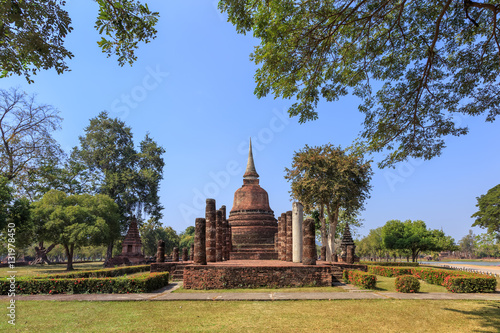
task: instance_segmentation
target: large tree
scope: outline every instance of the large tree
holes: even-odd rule
[[[64,8],[66,1],[58,0],[33,0],[27,1],[3,0],[0,9],[0,65],[1,69],[0,78],[14,74],[24,76],[29,82],[33,82],[30,75],[35,74],[40,70],[53,68],[60,74],[69,70],[66,61],[74,56],[64,45],[64,40],[72,30],[70,17]],[[146,43],[155,38],[157,32],[155,28],[159,14],[150,11],[147,5],[134,0],[95,0],[99,7],[95,27],[102,39],[97,42],[103,53],[116,55],[121,66],[127,62],[131,64],[136,60],[135,52],[140,42]]]
[[[377,257],[382,257],[384,253],[385,248],[383,243],[382,232],[382,227],[370,230],[368,235],[362,239],[360,241],[357,246],[356,250],[360,256],[368,256],[371,258],[377,259]]]
[[[80,137],[80,147],[74,149],[72,156],[73,160],[86,166],[95,176],[95,192],[108,195],[117,203],[120,209],[122,233],[126,230],[128,220],[133,215],[140,216],[147,214],[157,222],[162,216],[161,212],[163,208],[159,200],[159,184],[163,176],[164,162],[162,156],[165,150],[154,141],[147,134],[141,142],[139,152],[135,148],[131,128],[117,118],[109,118],[107,112],[102,112],[96,117],[91,119],[89,125],[85,129],[85,135]],[[107,259],[111,258],[115,238],[109,238]]]
[[[117,237],[120,231],[119,226],[119,220],[120,216],[117,204],[109,197],[102,194],[98,194],[93,196],[88,194],[76,195],[67,195],[63,191],[52,190],[44,195],[42,199],[34,204],[33,213],[33,218],[34,222],[38,227],[37,234],[41,240],[53,242],[53,244],[60,244],[64,247],[67,257],[67,270],[73,270],[73,256],[75,248],[91,245],[97,245],[106,244],[111,236]]]
[[[469,233],[462,238],[458,243],[459,248],[462,253],[468,258],[472,258],[474,254],[476,245],[475,242],[475,236],[472,230],[469,230]]]
[[[412,259],[414,263],[417,259],[419,254],[425,251],[432,251],[455,250],[454,240],[450,236],[446,236],[441,230],[429,230],[424,222],[420,220],[413,221],[409,220],[402,222],[398,220],[390,220],[382,227],[382,237],[385,248],[391,250],[407,250],[411,251]]]
[[[369,192],[371,188],[369,184],[372,172],[369,162],[365,162],[361,156],[348,152],[340,147],[336,147],[331,144],[318,147],[311,147],[307,145],[294,155],[291,169],[285,168],[286,174],[284,178],[291,182],[291,196],[303,204],[307,214],[316,208],[319,212],[319,217],[321,224],[322,245],[327,247],[326,259],[331,261],[331,256],[334,250],[334,243],[341,207],[346,219],[362,209],[364,202],[369,196]],[[328,231],[325,216],[325,209],[327,214],[329,222]]]
[[[500,184],[490,189],[486,194],[479,197],[477,197],[477,203],[478,211],[470,217],[477,218],[472,226],[478,226],[487,229],[489,233],[494,233],[500,241]]]
[[[60,123],[62,119],[59,115],[59,111],[51,105],[41,104],[37,103],[35,95],[30,95],[18,89],[12,88],[9,90],[0,89],[0,174],[9,180],[13,180],[24,173],[24,175],[37,168],[39,164],[44,161],[52,159],[62,154],[62,150],[52,136],[52,132],[60,128]]]
[[[361,137],[365,140],[359,148],[373,152],[385,151],[389,154],[379,165],[386,166],[411,157],[429,159],[440,154],[445,145],[444,138],[448,135],[464,135],[469,130],[455,123],[456,115],[485,115],[486,121],[493,122],[500,111],[500,4],[498,0],[474,1],[431,1],[427,0],[383,1],[372,0],[310,1],[275,0],[220,0],[218,8],[228,13],[228,21],[234,24],[238,33],[251,32],[261,41],[250,58],[257,64],[255,94],[260,98],[272,93],[277,97],[298,99],[289,110],[290,116],[299,116],[299,122],[317,119],[316,104],[322,99],[331,102],[351,93],[361,98],[359,109],[366,116]]]
[[[165,243],[165,253],[170,254],[174,247],[179,247],[179,243],[180,239],[175,230],[170,227],[163,227],[154,221],[151,220],[143,224],[140,228],[142,244],[143,244],[144,254],[147,256],[155,256],[157,252],[157,245],[159,240],[163,240]]]

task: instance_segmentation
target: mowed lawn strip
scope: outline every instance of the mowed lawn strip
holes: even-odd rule
[[[205,302],[173,301],[165,302],[143,301],[121,302],[84,302],[24,301],[16,302],[16,331],[23,332],[155,332],[159,331],[178,332],[226,331],[235,332],[333,332],[339,330],[349,332],[498,332],[500,328],[500,307],[498,302],[486,301],[440,300],[337,300],[333,301],[299,301],[251,302],[209,301]],[[0,331],[12,329],[5,318],[0,323]],[[2,309],[7,304],[2,301]]]
[[[0,268],[0,277],[6,277],[10,275],[9,271],[16,271],[16,277],[27,276],[45,275],[54,274],[60,274],[69,273],[66,270],[66,264],[54,264],[52,265],[45,265],[25,266],[15,267],[15,269],[11,269],[7,267]],[[74,271],[71,272],[85,271],[98,270],[104,269],[103,262],[88,262],[84,263],[73,263]]]

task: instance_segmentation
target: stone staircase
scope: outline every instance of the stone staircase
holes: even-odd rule
[[[174,271],[172,272],[171,276],[171,280],[174,281],[181,281],[183,280],[183,276],[184,268],[187,264],[177,264]]]
[[[333,282],[342,282],[343,269],[339,267],[333,266],[331,268],[332,278]]]

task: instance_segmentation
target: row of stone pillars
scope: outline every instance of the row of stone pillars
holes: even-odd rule
[[[206,199],[206,209],[205,218],[196,218],[195,223],[194,257],[193,260],[194,264],[205,265],[209,262],[219,262],[229,260],[231,249],[232,240],[231,239],[231,229],[226,218],[226,208],[223,204],[219,210],[216,210],[216,204],[215,199]]]
[[[159,240],[157,246],[157,256],[156,262],[165,262],[165,243],[163,240]],[[172,261],[175,262],[179,262],[179,249],[178,247],[174,247],[172,253]],[[188,249],[183,247],[182,252],[182,261],[187,261],[189,260]]]

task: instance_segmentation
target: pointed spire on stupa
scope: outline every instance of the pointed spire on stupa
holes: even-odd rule
[[[251,137],[250,139],[249,149],[248,160],[247,165],[245,173],[243,177],[245,179],[257,179],[259,176],[257,172],[256,171],[253,157],[252,148]]]

